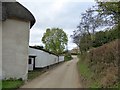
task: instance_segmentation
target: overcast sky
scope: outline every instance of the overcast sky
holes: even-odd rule
[[[72,38],[71,40],[70,36],[76,28],[80,21],[80,17],[81,13],[83,13],[87,8],[91,7],[96,4],[95,3],[94,0],[16,0],[19,2],[23,5],[29,10],[31,11],[31,12],[34,16],[36,20],[36,22],[35,24],[30,31],[30,45],[43,45],[41,41],[41,39],[46,30],[46,28],[51,28],[56,27],[61,28],[67,33],[69,40],[68,45],[68,49],[71,49],[77,46],[73,43],[72,42]]]

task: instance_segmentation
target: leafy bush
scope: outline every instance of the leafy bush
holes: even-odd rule
[[[106,43],[108,43],[116,39],[120,39],[120,29],[119,31],[118,26],[115,27],[109,30],[96,32],[95,36],[94,34],[95,38],[92,42],[92,47],[97,47],[101,46]]]
[[[68,53],[65,54],[64,59],[66,61],[72,60],[73,59],[71,55],[72,54],[68,52]]]

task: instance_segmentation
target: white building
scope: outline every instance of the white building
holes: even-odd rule
[[[36,68],[43,68],[48,66],[53,65],[60,62],[64,61],[64,56],[60,56],[59,58],[59,56],[55,54],[50,52],[43,49],[39,49],[32,47],[30,47],[29,50],[29,70],[32,70]]]
[[[63,62],[64,60],[64,55],[60,55],[59,58],[59,62]]]
[[[11,78],[16,79],[22,78],[23,80],[27,79],[28,69],[28,55],[29,37],[29,32],[30,28],[34,25],[35,21],[35,19],[33,15],[23,6],[17,2],[0,2],[0,8],[2,8],[2,12],[0,12],[0,17],[2,24],[0,27],[1,28],[2,26],[2,38],[0,42],[0,46],[2,46],[2,79],[7,79]]]

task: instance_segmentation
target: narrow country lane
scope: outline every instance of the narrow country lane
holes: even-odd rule
[[[76,56],[73,56],[73,60],[66,62],[51,70],[43,74],[30,82],[21,87],[22,88],[81,88],[81,83],[80,85],[79,77],[77,69],[77,61],[78,61]]]

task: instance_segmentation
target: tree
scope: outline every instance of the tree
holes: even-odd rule
[[[98,4],[92,8],[87,9],[85,13],[81,14],[81,17],[79,25],[77,26],[77,30],[75,30],[73,31],[73,35],[71,35],[73,39],[73,42],[79,47],[81,52],[83,51],[87,51],[89,49],[93,47],[95,47],[105,44],[103,43],[108,43],[106,42],[111,41],[120,36],[118,35],[120,34],[115,33],[118,32],[119,32],[120,24],[120,2],[97,2]],[[105,32],[102,32],[96,33],[97,31],[97,29],[103,28],[107,28],[106,27],[110,29],[112,27],[116,27],[116,31],[117,32],[110,32],[112,33],[107,33],[107,37]],[[117,37],[113,37],[113,35],[115,36]],[[97,1],[99,0],[95,0]]]
[[[81,14],[82,15],[81,20],[79,26],[83,25],[82,26],[82,29],[86,31],[90,36],[91,32],[93,34],[95,34],[95,30],[101,26],[103,26],[103,24],[101,23],[105,22],[103,18],[103,16],[102,18],[100,14],[99,16],[99,14],[96,10],[95,6],[93,6],[94,8],[93,9],[91,8],[87,9],[85,13]],[[78,28],[79,28],[79,27],[78,26]]]
[[[96,0],[98,4],[98,12],[102,15],[106,16],[107,18],[109,15],[109,20],[111,18],[114,24],[116,24],[120,23],[119,19],[120,21],[120,1],[116,2],[98,2],[98,0]]]
[[[59,54],[63,52],[68,42],[68,38],[66,34],[63,30],[63,29],[56,28],[48,29],[50,28],[46,29],[46,34],[45,32],[43,38],[42,36],[42,41],[45,45],[45,49],[57,54]]]
[[[95,1],[98,3],[98,11],[100,15],[105,17],[106,21],[108,19],[111,24],[110,26],[114,26],[112,27],[116,26],[116,30],[119,31],[120,27],[120,1],[116,2],[118,1],[114,2],[98,2],[98,0]],[[119,33],[117,36],[119,37]],[[106,18],[107,18],[107,19],[106,20]]]
[[[73,41],[80,49],[81,54],[83,49],[83,51],[85,51],[89,49],[92,45],[92,41],[95,39],[94,35],[96,31],[95,30],[104,24],[101,23],[104,22],[103,17],[101,17],[95,9],[93,9],[89,8],[85,13],[81,14],[81,19],[79,25],[77,26],[77,30],[73,31],[73,35],[71,35],[73,39]]]

